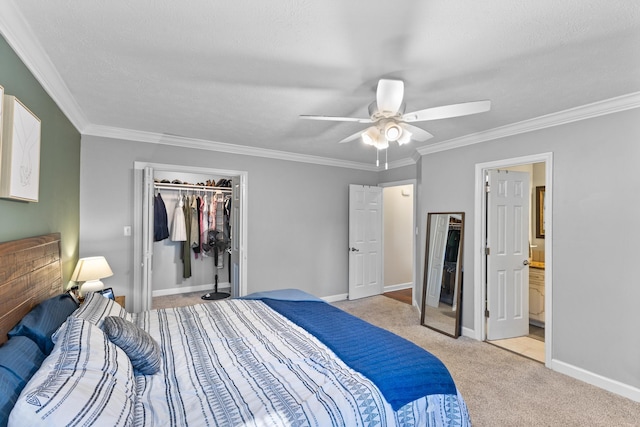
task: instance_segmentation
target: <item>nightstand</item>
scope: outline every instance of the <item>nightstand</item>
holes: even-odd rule
[[[123,295],[121,296],[115,296],[115,301],[119,304],[124,308],[125,308],[125,296]]]

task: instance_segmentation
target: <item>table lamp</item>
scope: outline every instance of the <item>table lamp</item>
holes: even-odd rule
[[[84,296],[87,292],[92,292],[104,289],[104,283],[99,279],[112,276],[113,273],[109,265],[103,256],[97,256],[93,257],[80,258],[70,279],[77,282],[85,282],[80,285],[79,291],[80,296]]]

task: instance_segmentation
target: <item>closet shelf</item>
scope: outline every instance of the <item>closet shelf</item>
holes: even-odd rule
[[[182,189],[202,191],[212,192],[216,192],[231,193],[232,189],[229,187],[220,187],[206,186],[191,184],[182,184],[162,183],[154,182],[154,189],[161,189],[178,190]]]

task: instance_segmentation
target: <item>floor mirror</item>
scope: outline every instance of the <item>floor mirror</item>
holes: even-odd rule
[[[463,265],[462,260],[464,236],[464,212],[439,212],[435,213],[428,213],[422,303],[421,324],[425,326],[455,338],[459,337],[461,310],[461,298],[463,282]]]

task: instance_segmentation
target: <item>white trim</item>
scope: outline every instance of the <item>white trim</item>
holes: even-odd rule
[[[611,392],[630,399],[636,402],[640,402],[640,389],[586,370],[558,360],[552,360],[550,364],[551,369],[579,380]]]
[[[330,303],[334,302],[347,300],[348,296],[348,292],[343,294],[339,294],[331,296],[322,297],[320,298],[326,302]]]
[[[406,179],[404,180],[396,181],[379,183],[380,188],[381,187],[391,187],[407,185],[413,184],[416,185],[417,181],[416,179]]]
[[[552,245],[553,239],[553,152],[547,152],[538,154],[475,164],[475,169],[474,242],[473,240],[474,260],[474,329],[470,336],[482,342],[486,339],[485,309],[486,291],[484,284],[484,277],[486,277],[486,265],[484,253],[484,237],[486,233],[486,203],[484,195],[484,177],[487,170],[526,164],[545,162],[545,168],[545,268],[545,366],[550,367],[552,356],[553,341],[552,330],[552,305],[553,285],[552,281],[553,261]]]
[[[462,336],[470,338],[475,339],[475,331],[472,329],[462,326],[461,329],[461,334]]]
[[[417,158],[421,157],[420,156],[414,157],[414,155],[411,156],[411,157],[394,161],[388,163],[388,169],[393,169],[402,167],[406,166],[415,165],[417,162]],[[378,171],[383,171],[384,169],[382,166],[378,168],[375,169]],[[415,151],[414,154],[416,153]]]
[[[172,288],[157,290],[152,291],[152,296],[155,297],[173,295],[195,292],[202,292],[211,291],[215,288],[215,284],[204,284],[200,285],[192,286],[187,286]],[[228,281],[224,283],[218,283],[218,290],[225,292],[229,292],[231,285]]]
[[[392,285],[385,285],[383,288],[383,292],[391,292],[400,290],[409,289],[413,288],[413,283],[409,282],[405,283],[404,283]]]
[[[632,109],[640,107],[640,91],[596,102],[523,121],[444,141],[418,148],[417,152],[422,155],[434,153],[471,145],[496,139],[543,129],[578,121]]]
[[[204,150],[259,157],[307,163],[369,171],[377,171],[382,170],[373,164],[368,164],[356,162],[288,152],[206,140],[134,130],[106,126],[90,125],[84,130],[83,135],[126,140]]]
[[[389,169],[393,169],[416,164],[420,157],[424,155],[476,144],[492,140],[552,127],[636,108],[640,108],[640,91],[604,100],[519,122],[456,138],[428,145],[418,148],[410,157],[389,163]],[[371,164],[280,151],[170,135],[89,124],[83,127],[83,134],[103,137],[169,145],[260,157],[371,171],[384,171],[384,166],[377,167]]]
[[[3,2],[0,7],[0,32],[16,54],[62,111],[69,120],[80,132],[89,124],[88,120],[41,45],[29,29],[23,16],[13,2]]]

